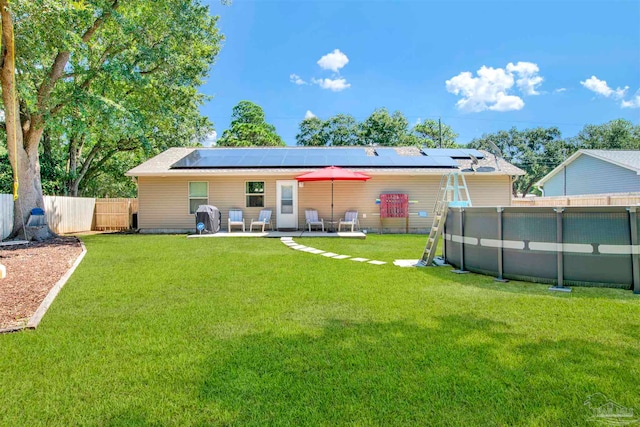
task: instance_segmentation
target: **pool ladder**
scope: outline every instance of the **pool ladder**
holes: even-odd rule
[[[438,242],[443,230],[448,210],[448,207],[467,207],[472,205],[468,189],[464,175],[459,172],[453,172],[442,176],[434,208],[434,219],[423,254],[418,264],[424,266],[431,266],[434,258]]]

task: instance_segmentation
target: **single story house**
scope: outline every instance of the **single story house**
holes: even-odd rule
[[[640,150],[598,150],[580,149],[539,181],[537,185],[542,191],[544,196],[565,196],[603,194],[628,193],[640,192]]]
[[[272,208],[274,226],[279,229],[301,229],[305,227],[305,209],[316,209],[327,222],[331,219],[332,185],[331,181],[297,182],[296,176],[328,166],[336,166],[370,175],[369,181],[334,181],[333,220],[339,220],[347,210],[358,210],[361,230],[379,231],[381,226],[379,198],[383,193],[401,193],[409,195],[409,232],[426,232],[431,226],[434,207],[443,176],[455,171],[464,172],[473,206],[510,206],[513,181],[524,171],[485,151],[466,149],[422,149],[415,147],[337,147],[171,148],[128,171],[127,175],[137,180],[139,205],[138,226],[141,232],[195,232],[194,212],[200,204],[215,205],[222,214],[222,228],[226,230],[228,210],[241,208],[248,223],[252,218],[257,219],[261,208]],[[381,225],[385,232],[405,232],[406,218],[385,218]]]

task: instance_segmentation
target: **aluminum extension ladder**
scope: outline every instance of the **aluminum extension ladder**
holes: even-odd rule
[[[424,266],[431,266],[434,258],[438,242],[443,230],[448,210],[448,207],[463,207],[472,206],[471,200],[465,178],[463,174],[459,172],[453,172],[442,176],[439,189],[434,208],[434,219],[422,257],[418,264]]]

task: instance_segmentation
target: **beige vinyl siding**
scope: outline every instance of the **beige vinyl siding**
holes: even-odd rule
[[[361,229],[377,231],[380,229],[380,205],[375,202],[383,193],[402,193],[409,194],[410,203],[409,232],[425,232],[431,225],[433,218],[433,211],[442,176],[376,175],[372,175],[371,179],[365,182],[353,181],[334,181],[334,221],[343,218],[346,210],[358,210]],[[474,206],[509,206],[511,198],[510,176],[494,175],[492,176],[466,176],[472,202]],[[299,188],[299,224],[304,225],[304,209],[309,208],[317,209],[320,217],[327,221],[331,219],[331,182],[304,182],[304,188]],[[406,228],[406,219],[384,218],[382,226],[386,232],[404,232]],[[428,218],[418,217],[418,211],[427,211]]]
[[[229,209],[236,208],[242,209],[248,228],[251,218],[257,219],[261,208],[245,208],[245,181],[265,181],[265,207],[275,209],[276,187],[276,177],[206,176],[201,177],[138,177],[138,191],[139,205],[138,224],[140,229],[174,230],[195,230],[195,220],[193,215],[189,214],[188,187],[188,182],[208,182],[209,204],[217,207],[222,213],[222,228],[226,230]]]
[[[511,206],[512,191],[511,177],[506,175],[490,176],[485,176],[473,175],[471,176],[465,176],[468,186],[473,205],[477,207],[484,206]]]
[[[276,180],[293,180],[298,173],[284,176],[265,176],[253,175],[249,177],[232,176],[172,177],[139,177],[139,213],[138,220],[140,229],[167,230],[195,230],[195,217],[188,212],[188,181],[209,182],[209,204],[216,206],[222,213],[222,228],[226,230],[229,208],[242,208],[248,226],[251,218],[257,218],[261,208],[245,208],[245,181],[265,181],[265,208],[273,209],[273,220],[276,225]],[[334,181],[334,220],[339,220],[347,210],[358,210],[361,228],[377,232],[380,227],[379,205],[375,201],[384,193],[407,193],[411,201],[409,225],[410,232],[424,232],[430,227],[433,217],[433,210],[441,179],[441,175],[423,175],[419,176],[371,174],[372,178],[366,182],[354,181]],[[474,206],[509,206],[511,198],[511,178],[505,175],[486,176],[470,175],[466,177]],[[305,228],[305,209],[312,208],[318,210],[319,216],[327,221],[331,219],[331,181],[305,182],[303,186],[298,188],[298,228]],[[405,219],[385,219],[383,225],[385,232],[405,232]],[[418,216],[418,211],[426,211],[429,217],[423,218]]]

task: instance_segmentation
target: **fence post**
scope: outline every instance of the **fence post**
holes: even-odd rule
[[[502,220],[504,208],[502,207],[497,207],[497,216],[498,220],[497,229],[497,238],[500,242],[498,249],[498,276],[493,280],[500,282],[507,282],[507,280],[503,278],[503,242],[502,244],[503,236],[503,222]]]
[[[444,263],[447,263],[446,250],[446,232],[447,234],[446,220],[448,216],[448,212],[449,208],[447,207],[446,211],[442,214],[444,215],[442,219],[440,219],[445,221],[445,222],[443,226],[442,237],[442,259]]]
[[[630,224],[631,249],[632,265],[633,287],[633,292],[640,295],[640,256],[638,236],[637,215],[637,207],[633,207],[628,207]]]
[[[556,213],[556,220],[557,234],[556,238],[557,248],[557,285],[549,288],[549,290],[554,291],[571,292],[570,288],[564,286],[564,279],[563,275],[564,271],[563,258],[563,213],[566,208],[558,207],[553,209]]]
[[[457,274],[462,274],[469,273],[469,271],[465,270],[464,263],[464,242],[465,238],[464,231],[464,208],[459,208],[459,220],[461,240],[460,245],[460,268],[451,271]]]

